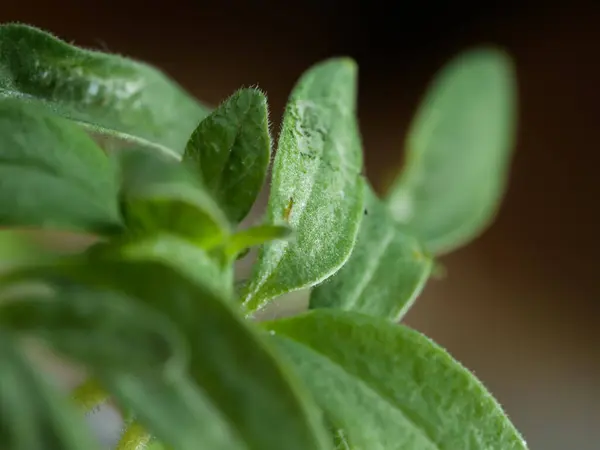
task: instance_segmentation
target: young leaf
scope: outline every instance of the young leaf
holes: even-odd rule
[[[419,242],[396,223],[385,206],[370,189],[367,189],[364,215],[355,247],[348,262],[333,276],[311,291],[310,308],[333,308],[360,312],[365,314],[398,320],[404,315],[424,286],[431,269],[432,263],[430,258],[424,254]]]
[[[101,136],[120,137],[143,146],[161,146],[165,152],[182,154],[188,138],[200,120],[209,113],[208,109],[197,102],[161,72],[150,66],[118,56],[78,48],[36,28],[18,24],[0,25],[0,97],[10,97],[45,108],[49,111],[75,121],[93,133]]]
[[[263,185],[270,160],[271,141],[269,132],[267,99],[258,89],[241,89],[223,103],[209,116],[201,121],[189,140],[183,156],[183,161],[192,165],[201,176],[207,189],[212,193],[232,222],[238,223],[247,215],[255,201]]]
[[[118,202],[118,188],[114,168],[102,151],[81,129],[65,120],[42,113],[31,106],[9,99],[0,99],[0,227],[37,227],[100,233],[112,233],[120,229],[121,223]]]
[[[329,422],[337,429],[341,429],[349,448],[357,450],[454,450],[459,449],[482,450],[526,450],[526,444],[496,402],[479,381],[442,349],[417,332],[382,320],[355,313],[327,310],[316,310],[304,315],[264,324],[298,373],[303,379],[326,414]]]
[[[103,259],[98,258],[87,262],[77,259],[37,271],[38,275],[62,274],[71,280],[100,288],[113,289],[138,300],[164,314],[176,324],[187,340],[190,351],[190,377],[227,421],[249,450],[318,450],[327,449],[327,437],[318,412],[310,400],[300,395],[298,386],[279,363],[260,335],[252,331],[244,321],[236,315],[224,299],[218,298],[209,290],[168,266],[157,263]],[[141,400],[125,404],[122,384],[116,394],[121,400],[122,406],[133,409],[136,415],[140,415]],[[148,384],[142,380],[136,389],[141,389]],[[108,387],[115,386],[111,380]]]
[[[95,290],[64,284],[54,284],[46,295],[25,295],[0,303],[0,328],[25,335],[35,335],[60,353],[88,366],[110,370],[116,369],[139,373],[154,372],[174,374],[183,372],[186,365],[186,345],[179,333],[171,322],[138,302],[134,302],[123,295],[114,292]]]
[[[337,271],[348,259],[355,241],[363,211],[364,182],[361,175],[362,151],[355,112],[357,68],[354,62],[346,58],[329,60],[315,66],[302,76],[293,91],[285,114],[277,153],[274,160],[272,186],[267,211],[269,223],[287,222],[295,233],[295,241],[274,241],[265,245],[261,250],[254,274],[242,297],[245,309],[251,313],[260,308],[275,296],[317,284]]]
[[[391,210],[398,221],[409,225],[430,251],[438,254],[448,252],[467,243],[478,235],[493,219],[504,192],[515,131],[516,93],[513,68],[508,57],[496,50],[481,49],[469,52],[452,61],[439,75],[428,92],[414,120],[407,138],[407,159],[406,166],[388,194],[388,202]]]
[[[37,368],[33,367],[26,359],[14,340],[1,333],[0,338],[0,412],[0,448],[14,450],[65,450],[98,449],[99,447],[86,432],[86,425],[70,405],[48,386]]]
[[[121,153],[118,157],[122,175],[121,197],[126,221],[130,234],[145,235],[161,232],[171,233],[188,239],[197,245],[207,249],[221,243],[229,233],[230,226],[227,218],[200,182],[196,180],[185,165],[162,155],[145,151],[128,151]]]

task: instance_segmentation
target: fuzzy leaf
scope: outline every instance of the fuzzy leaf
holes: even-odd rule
[[[42,113],[30,105],[25,105],[15,100],[0,98],[0,226],[7,227],[45,228],[110,234],[122,228],[118,202],[118,187],[114,168],[102,151],[81,129],[65,120]]]
[[[332,59],[316,65],[301,77],[293,91],[285,114],[277,153],[274,162],[272,183],[267,213],[269,223],[286,223],[295,231],[294,241],[272,241],[262,248],[252,277],[242,296],[245,309],[250,313],[262,307],[271,299],[282,294],[317,284],[337,271],[347,260],[354,244],[363,212],[364,182],[362,176],[362,151],[355,111],[356,99],[357,67],[350,59]]]
[[[424,254],[419,242],[395,222],[385,206],[369,188],[366,195],[365,211],[356,244],[349,260],[336,274],[311,291],[310,308],[332,308],[360,312],[365,314],[387,318],[397,321],[405,314],[423,288],[431,270],[432,260]]]
[[[25,294],[0,302],[0,328],[24,335],[34,335],[63,355],[88,366],[105,370],[126,370],[130,372],[143,373],[151,371],[171,374],[183,372],[186,364],[186,346],[175,326],[162,316],[138,303],[133,302],[125,296],[112,292],[93,290],[76,286],[57,285],[49,287],[47,292],[35,295]]]
[[[479,381],[441,348],[419,333],[408,328],[356,313],[327,310],[316,310],[304,315],[264,324],[281,350],[308,387],[327,416],[328,422],[337,430],[342,430],[345,443],[352,450],[388,450],[392,449],[413,450],[525,450],[526,444],[496,402]]]
[[[79,450],[84,449],[95,450],[99,448],[86,431],[86,427],[82,419],[69,404],[47,385],[39,369],[32,366],[14,340],[0,332],[0,412],[0,448],[14,450]]]
[[[115,55],[85,50],[68,44],[43,31],[29,26],[17,24],[0,25],[0,97],[10,97],[45,108],[49,111],[77,122],[93,134],[108,138],[118,138],[138,145],[158,147],[168,154],[182,154],[189,137],[200,120],[210,112],[191,97],[179,86],[158,70],[150,66]]]
[[[247,215],[255,201],[264,183],[270,159],[271,140],[269,132],[267,99],[258,89],[241,89],[224,102],[209,116],[201,122],[192,135],[188,143],[182,160],[192,165],[200,175],[205,185],[222,207],[231,221],[237,223]]]
[[[467,243],[481,233],[492,220],[496,213],[504,193],[515,132],[516,100],[515,73],[508,57],[496,50],[480,49],[463,54],[443,69],[430,88],[410,128],[406,144],[407,158],[405,168],[388,193],[388,202],[391,210],[398,221],[409,225],[430,251],[437,254],[448,252]]]
[[[203,248],[210,248],[222,242],[229,233],[230,226],[227,218],[204,187],[189,171],[185,165],[162,155],[145,151],[128,151],[117,155],[122,174],[122,199],[124,213],[130,235],[151,235],[158,232],[169,233],[188,239]]]
[[[300,390],[285,368],[278,361],[261,334],[254,332],[223,299],[216,297],[211,291],[170,267],[162,264],[96,257],[86,263],[82,258],[67,260],[61,264],[23,271],[22,276],[51,277],[61,275],[71,281],[98,288],[115,290],[140,301],[163,314],[175,323],[186,339],[190,352],[189,377],[222,416],[238,438],[251,450],[329,450],[327,435],[318,411],[309,398],[300,395]],[[159,426],[159,411],[152,416],[142,408],[152,400],[153,380],[124,378],[108,373],[100,376],[126,409],[130,409],[152,429]],[[166,389],[164,401],[179,402],[162,383],[157,386],[158,392]],[[169,439],[166,432],[158,438],[165,441]],[[179,448],[174,440],[167,443]]]

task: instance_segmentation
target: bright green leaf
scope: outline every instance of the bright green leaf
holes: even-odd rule
[[[130,234],[145,235],[161,232],[170,233],[186,238],[203,248],[209,248],[221,243],[229,233],[230,226],[226,217],[214,200],[199,181],[193,176],[185,165],[160,154],[143,151],[130,150],[117,155],[122,175],[122,198],[124,214]]]
[[[0,448],[8,450],[76,450],[87,449],[91,450],[100,448],[93,441],[82,419],[69,404],[47,385],[38,368],[32,366],[14,340],[0,332]]]
[[[153,67],[115,55],[81,49],[68,44],[45,32],[29,26],[17,24],[0,25],[0,97],[8,97],[31,103],[77,122],[94,134],[110,138],[115,137],[144,146],[162,147],[164,152],[181,154],[190,135],[200,120],[209,113],[208,109],[197,102],[166,76]]]
[[[333,308],[360,312],[365,314],[398,320],[404,315],[424,286],[431,270],[432,260],[424,254],[419,242],[395,222],[385,206],[369,188],[366,195],[364,216],[355,247],[350,258],[340,271],[313,290],[310,297],[310,308]]]
[[[274,162],[272,183],[267,213],[269,223],[288,223],[295,233],[294,241],[274,241],[265,245],[261,250],[254,274],[242,297],[245,308],[250,313],[262,307],[271,299],[282,294],[317,284],[336,272],[349,257],[354,244],[363,212],[364,182],[362,176],[362,151],[355,110],[356,98],[357,68],[354,62],[346,58],[329,60],[315,66],[302,76],[292,93],[284,118],[278,149]]]
[[[28,276],[41,276],[62,275],[73,281],[101,288],[114,289],[138,300],[164,314],[176,324],[186,339],[190,350],[190,378],[226,420],[249,450],[327,450],[327,436],[318,411],[309,399],[299,394],[300,389],[277,360],[261,335],[253,332],[246,322],[237,316],[226,301],[213,295],[211,291],[165,264],[97,258],[87,263],[81,259],[66,260],[63,264],[24,272]],[[104,376],[127,409],[131,408],[136,416],[146,412],[141,410],[143,398],[153,399],[142,392],[153,392],[148,383],[152,380],[140,380],[123,387],[119,378],[109,378],[110,374]],[[137,392],[135,402],[128,397],[136,389],[143,389]],[[169,393],[164,401],[176,401]],[[158,418],[151,426],[157,425]]]
[[[104,370],[116,369],[139,373],[149,372],[174,374],[183,372],[186,364],[186,345],[179,333],[171,322],[138,302],[133,302],[122,294],[61,284],[53,285],[43,294],[25,294],[0,302],[0,328],[26,336],[31,335],[37,337],[57,351],[79,363]]]
[[[258,89],[241,89],[223,103],[209,116],[201,122],[192,135],[188,143],[182,160],[191,164],[200,174],[207,188],[219,202],[232,222],[239,222],[247,215],[255,201],[264,183],[270,159],[271,141],[269,132],[267,98]]]
[[[14,100],[0,98],[0,227],[36,227],[102,233],[113,233],[121,227],[118,199],[118,187],[114,167],[102,151],[83,131],[68,121],[42,113],[30,105],[25,105]]]
[[[389,192],[388,204],[397,220],[410,226],[431,252],[440,253],[448,252],[467,243],[479,234],[493,219],[504,193],[515,131],[516,105],[515,75],[511,62],[506,55],[496,50],[480,49],[462,55],[450,63],[435,80],[416,116],[408,134],[406,167]]]
[[[327,310],[316,310],[304,315],[264,324],[310,390],[326,414],[329,422],[337,429],[341,429],[346,442],[352,450],[468,450],[522,450],[526,448],[525,443],[503,412],[501,408],[478,380],[441,348],[419,333],[408,328],[356,313]]]

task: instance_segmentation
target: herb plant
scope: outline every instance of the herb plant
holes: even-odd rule
[[[0,25],[0,224],[3,228],[3,268],[0,278],[0,449],[9,450],[88,450],[98,448],[81,414],[110,399],[123,412],[124,426],[118,449],[235,450],[456,450],[525,449],[524,441],[483,385],[439,346],[415,330],[399,324],[431,274],[435,258],[472,240],[491,222],[503,194],[513,139],[516,105],[513,67],[501,51],[489,48],[468,51],[446,66],[433,83],[408,133],[404,170],[381,199],[363,175],[362,146],[356,114],[357,66],[350,58],[333,58],[312,66],[297,82],[286,109],[273,157],[266,96],[258,89],[240,89],[213,110],[198,102],[156,68],[118,56],[79,49],[29,25]],[[32,361],[26,344],[34,340],[86,371],[88,379],[68,396],[57,390]],[[94,244],[74,255],[49,250],[23,235],[21,230],[51,230],[95,236]],[[254,317],[282,294],[310,288],[309,310],[294,316],[259,322]],[[241,228],[265,182],[273,159],[267,212],[254,226]],[[236,281],[234,265],[252,247],[259,249],[250,278]]]

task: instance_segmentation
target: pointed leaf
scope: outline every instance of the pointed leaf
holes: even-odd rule
[[[303,379],[326,414],[329,422],[337,429],[342,429],[345,441],[352,450],[387,450],[391,449],[416,450],[526,450],[525,443],[496,402],[479,381],[441,348],[416,331],[381,320],[356,313],[326,310],[319,310],[297,317],[264,324],[298,373]]]
[[[332,308],[360,312],[365,314],[387,318],[397,321],[406,313],[424,286],[432,267],[432,260],[424,254],[419,242],[395,222],[385,206],[369,188],[366,194],[365,210],[356,244],[349,260],[336,274],[311,291],[310,308]]]
[[[31,106],[9,99],[0,99],[0,227],[37,227],[103,233],[113,233],[121,228],[118,200],[118,187],[114,168],[103,152],[81,129],[65,120],[42,113]]]
[[[86,427],[82,419],[66,401],[47,385],[38,368],[33,367],[26,359],[14,340],[0,332],[0,412],[0,448],[14,450],[68,450],[95,449],[99,448],[86,431]]]
[[[469,52],[452,61],[436,78],[414,120],[407,138],[407,164],[387,196],[390,208],[397,220],[410,226],[431,252],[438,253],[448,252],[467,243],[481,233],[494,217],[504,192],[515,132],[516,99],[515,75],[509,58],[498,51],[482,49]]]
[[[200,247],[209,248],[221,243],[229,233],[229,223],[224,214],[203,186],[189,171],[185,165],[162,155],[145,151],[126,151],[117,156],[122,174],[122,198],[124,213],[130,234],[137,235],[146,235],[158,232],[165,232],[180,236],[190,240]]]
[[[274,241],[265,245],[261,250],[254,274],[242,297],[246,309],[250,312],[257,310],[275,296],[317,284],[337,271],[347,260],[354,244],[363,212],[364,181],[361,175],[362,165],[362,152],[355,111],[356,99],[357,67],[350,59],[332,59],[316,65],[301,77],[292,94],[285,114],[277,153],[274,162],[272,183],[267,214],[269,223],[287,222],[295,233],[295,241]]]
[[[239,222],[247,215],[255,201],[264,183],[270,159],[271,138],[269,133],[267,99],[258,89],[241,89],[223,103],[209,116],[202,121],[192,135],[188,143],[182,160],[192,165],[201,176],[207,188],[214,196],[232,222]]]
[[[140,373],[155,372],[174,374],[183,372],[186,364],[186,344],[172,323],[154,311],[117,293],[61,284],[55,284],[43,295],[23,295],[0,302],[0,328],[21,334],[36,336],[57,351],[77,362],[105,370],[117,369]]]
[[[160,71],[150,66],[115,55],[85,50],[68,44],[43,31],[29,26],[17,24],[0,25],[0,97],[10,97],[45,108],[49,111],[75,121],[96,135],[119,138],[145,146],[162,147],[164,152],[181,154],[190,135],[200,120],[208,114],[208,109],[197,102]]]

